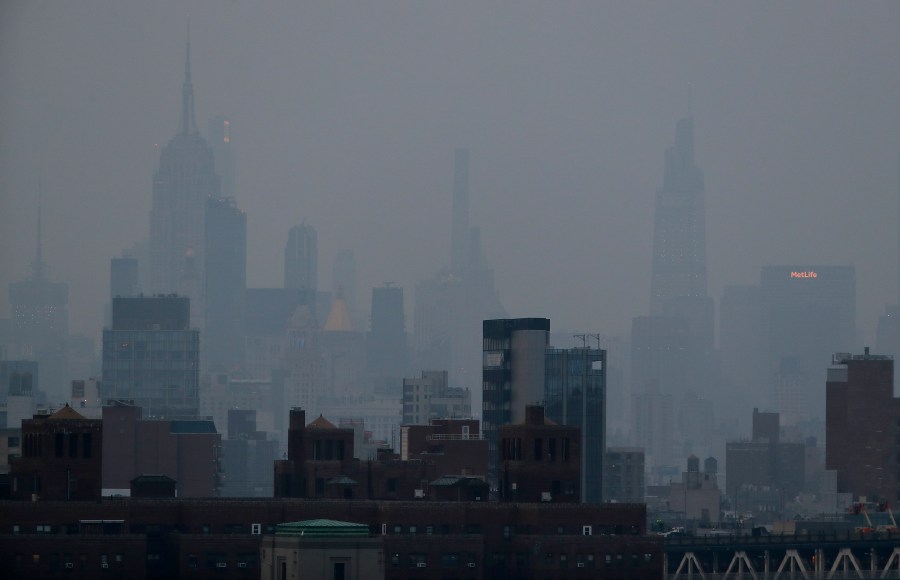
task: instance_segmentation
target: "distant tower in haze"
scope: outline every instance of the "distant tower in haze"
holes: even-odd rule
[[[663,187],[657,192],[655,215],[651,291],[651,315],[665,314],[667,301],[688,297],[707,297],[704,189],[704,176],[694,161],[693,118],[684,118],[677,123],[675,144],[666,150]]]
[[[317,233],[313,227],[304,223],[293,227],[289,231],[288,240],[285,247],[284,258],[284,287],[289,288],[310,290],[314,296],[317,289]]]
[[[190,43],[188,42],[182,98],[181,122],[178,132],[161,151],[158,171],[154,175],[150,233],[150,292],[171,294],[184,286],[182,282],[189,257],[198,271],[192,274],[201,282],[204,278],[205,243],[204,224],[207,198],[219,198],[220,182],[215,172],[213,152],[197,129],[194,112],[194,98],[190,65]],[[191,297],[193,307],[203,313],[201,302],[202,288],[198,288],[199,295]]]
[[[344,300],[350,312],[351,317],[356,315],[357,309],[357,295],[356,266],[354,254],[350,249],[343,249],[338,251],[333,261],[332,278],[332,288],[335,297],[340,290]]]
[[[46,276],[46,265],[42,258],[42,232],[41,209],[39,204],[36,233],[36,257],[32,265],[32,272],[30,278],[9,284],[9,299],[11,310],[12,351],[10,358],[38,361],[40,367],[42,383],[40,387],[50,398],[51,402],[58,402],[67,398],[66,355],[66,344],[68,337],[68,284],[50,282]]]
[[[227,116],[218,115],[209,120],[208,127],[209,143],[213,149],[216,169],[221,181],[221,195],[225,198],[234,198],[236,193],[235,176],[235,155],[231,138],[231,121]]]
[[[404,316],[403,290],[399,287],[386,286],[372,289],[371,326],[367,341],[368,361],[367,368],[374,377],[384,379],[397,379],[396,384],[398,388],[407,370],[407,349]]]
[[[137,259],[129,256],[118,257],[112,258],[110,262],[110,301],[117,296],[132,296],[138,293],[139,283],[139,268]]]
[[[203,344],[205,368],[232,369],[243,365],[244,317],[246,282],[246,214],[237,208],[233,198],[221,199],[209,199],[207,203],[205,229],[207,252],[205,274],[205,332]]]

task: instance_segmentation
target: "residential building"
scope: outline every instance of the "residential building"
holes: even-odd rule
[[[900,475],[896,469],[900,446],[897,435],[900,424],[900,400],[893,395],[894,360],[889,356],[869,354],[868,347],[862,355],[839,353],[834,355],[833,364],[828,370],[826,386],[826,469],[837,471],[837,493],[851,493],[853,498],[864,498],[869,501],[895,501],[900,499]]]
[[[604,501],[620,503],[643,503],[645,499],[645,465],[643,449],[630,447],[609,447],[606,452],[604,460],[604,485],[603,489]]]
[[[49,501],[70,500],[90,501],[101,499],[101,460],[103,449],[103,436],[102,421],[94,419],[87,419],[67,405],[51,415],[37,415],[22,422],[21,437],[21,456],[12,458],[10,468],[12,498]]]
[[[472,416],[471,403],[471,394],[468,389],[449,387],[447,371],[422,371],[420,378],[403,378],[403,425],[426,425],[434,419],[447,418],[463,418]]]

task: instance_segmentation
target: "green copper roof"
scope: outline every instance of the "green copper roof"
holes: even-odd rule
[[[369,525],[324,519],[315,519],[296,522],[277,524],[275,536],[313,537],[317,538],[328,537],[369,537]]]

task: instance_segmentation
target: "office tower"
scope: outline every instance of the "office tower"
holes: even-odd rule
[[[235,178],[235,155],[232,142],[231,131],[231,121],[227,116],[217,115],[209,120],[208,127],[209,143],[213,150],[216,170],[221,180],[221,195],[225,198],[235,198],[236,191]]]
[[[398,385],[407,368],[407,349],[402,288],[389,286],[372,289],[371,327],[367,340],[367,368],[372,377],[396,379]]]
[[[206,293],[203,356],[205,368],[232,369],[243,366],[244,316],[246,281],[246,214],[237,208],[233,199],[208,199],[205,222],[206,249],[205,285]]]
[[[868,347],[863,355],[835,354],[832,366],[828,368],[826,387],[826,470],[837,470],[837,492],[850,493],[854,499],[863,496],[869,501],[893,501],[900,497],[900,480],[896,467],[900,447],[896,435],[900,412],[900,400],[893,395],[894,362],[889,356],[869,354]]]
[[[317,289],[317,233],[311,225],[301,224],[290,228],[284,254],[284,287],[311,290],[314,294]]]
[[[199,316],[203,315],[201,283],[204,279],[205,251],[205,215],[207,198],[219,198],[220,182],[214,168],[213,151],[200,135],[196,125],[194,110],[194,97],[190,65],[190,44],[188,42],[182,98],[181,120],[178,132],[161,151],[158,170],[154,176],[149,245],[150,257],[150,292],[167,294],[177,292],[181,288],[189,288],[192,305]]]
[[[803,490],[805,485],[805,461],[806,447],[804,442],[781,441],[781,418],[778,412],[761,412],[754,407],[752,418],[752,434],[750,440],[729,441],[726,445],[726,489],[729,496],[745,509],[752,504],[758,490],[778,490],[786,500],[790,500]]]
[[[128,256],[123,256],[110,259],[110,299],[119,296],[125,297],[136,295],[139,291],[138,259]]]
[[[334,299],[324,325],[317,334],[317,343],[326,365],[326,374],[327,378],[326,391],[333,397],[351,397],[360,395],[363,390],[363,381],[366,374],[366,344],[364,332],[354,330],[349,309],[339,288]]]
[[[469,225],[469,151],[462,149],[455,152],[453,178],[450,252],[451,258],[449,266],[440,269],[433,278],[419,283],[416,288],[414,315],[414,340],[417,364],[421,368],[447,368],[451,383],[463,386],[475,386],[481,381],[477,348],[470,348],[479,341],[482,320],[502,318],[506,315],[494,285],[493,270],[487,266],[481,244],[480,230]]]
[[[606,446],[606,351],[599,349],[583,348],[561,349],[548,348],[545,352],[545,382],[543,399],[547,417],[557,424],[580,428],[581,442],[581,503],[601,503],[603,499],[603,469]]]
[[[663,467],[674,467],[681,463],[681,458],[661,456],[663,450],[672,450],[671,442],[678,437],[690,439],[690,434],[682,433],[672,420],[660,421],[653,400],[659,396],[668,397],[679,406],[686,399],[710,398],[716,395],[714,339],[714,306],[707,294],[704,177],[694,159],[693,118],[683,118],[676,123],[675,143],[665,151],[663,183],[656,195],[651,283],[650,315],[633,319],[632,348],[632,390],[635,397],[646,395],[634,408],[636,412],[651,414],[647,417],[635,419],[645,424],[651,423],[660,428],[664,423],[671,431],[654,433],[667,441],[658,440],[646,454],[651,471]],[[646,439],[646,434],[633,434],[633,438]],[[678,410],[669,409],[677,416]],[[654,391],[647,390],[652,384]]]
[[[61,402],[67,399],[67,375],[66,345],[68,337],[68,284],[52,282],[46,276],[46,265],[42,258],[42,239],[41,210],[39,206],[36,227],[37,251],[30,275],[27,279],[9,284],[9,299],[11,310],[11,352],[6,355],[10,358],[34,360],[40,364],[42,381],[41,388],[53,402]]]
[[[103,366],[102,391],[104,400],[114,399],[129,400],[142,408],[147,417],[163,418],[196,417],[199,404],[199,331],[190,327],[190,303],[188,297],[169,296],[150,297],[118,297],[113,300],[113,325],[103,330]]]
[[[651,289],[651,313],[657,315],[664,314],[667,301],[686,297],[707,298],[704,189],[703,173],[694,163],[693,118],[685,118],[677,122],[675,144],[666,150],[665,157],[663,186],[657,193],[656,201]]]
[[[734,285],[725,287],[719,310],[719,348],[721,356],[723,390],[734,405],[721,406],[719,417],[735,424],[746,419],[746,409],[765,405],[769,402],[766,398],[765,386],[769,383],[765,378],[763,359],[762,328],[762,303],[759,285]]]
[[[496,482],[499,453],[498,434],[500,426],[525,421],[525,406],[542,401],[544,397],[545,369],[545,354],[549,341],[550,322],[545,318],[522,318],[483,320],[482,376],[482,431],[488,442],[488,448],[491,478]]]
[[[632,396],[632,445],[644,448],[648,472],[650,476],[649,484],[661,484],[665,475],[670,474],[677,463],[677,459],[674,455],[674,415],[672,395],[660,392],[655,382],[651,382],[640,392]]]
[[[767,266],[762,269],[760,286],[762,310],[761,317],[764,373],[763,381],[777,387],[773,390],[775,411],[784,412],[785,418],[800,421],[822,417],[824,412],[824,394],[821,388],[821,368],[833,352],[850,352],[856,346],[856,300],[855,271],[852,266]]]
[[[605,501],[620,503],[645,503],[645,465],[644,452],[643,448],[621,447],[609,447],[605,455],[604,462],[603,496]]]
[[[339,250],[334,258],[332,272],[332,290],[335,297],[340,289],[340,291],[349,311],[351,317],[355,319],[357,315],[357,288],[356,265],[354,254],[351,250],[345,249]],[[361,327],[357,326],[354,322],[354,326]]]
[[[302,407],[312,414],[321,412],[321,400],[326,394],[326,366],[318,346],[315,318],[311,307],[303,305],[296,308],[290,320],[287,331],[287,341],[282,362],[279,367],[283,374],[283,386],[278,386],[279,381],[273,381],[273,386],[283,389],[284,408]]]
[[[403,378],[403,425],[428,425],[432,420],[452,418],[463,418],[471,416],[471,392],[467,389],[448,387],[448,371],[422,371],[420,378]]]

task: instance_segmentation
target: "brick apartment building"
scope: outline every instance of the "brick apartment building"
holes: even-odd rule
[[[837,471],[837,492],[850,492],[856,498],[863,496],[869,501],[900,501],[900,474],[896,468],[900,447],[900,400],[893,396],[893,379],[894,361],[888,356],[870,355],[867,347],[864,355],[835,354],[833,366],[828,369],[826,388],[826,469]]]
[[[101,496],[100,480],[102,448],[102,421],[85,418],[67,405],[51,415],[38,415],[22,421],[22,456],[11,459],[11,481],[10,494],[13,499],[80,500],[98,500]]]

